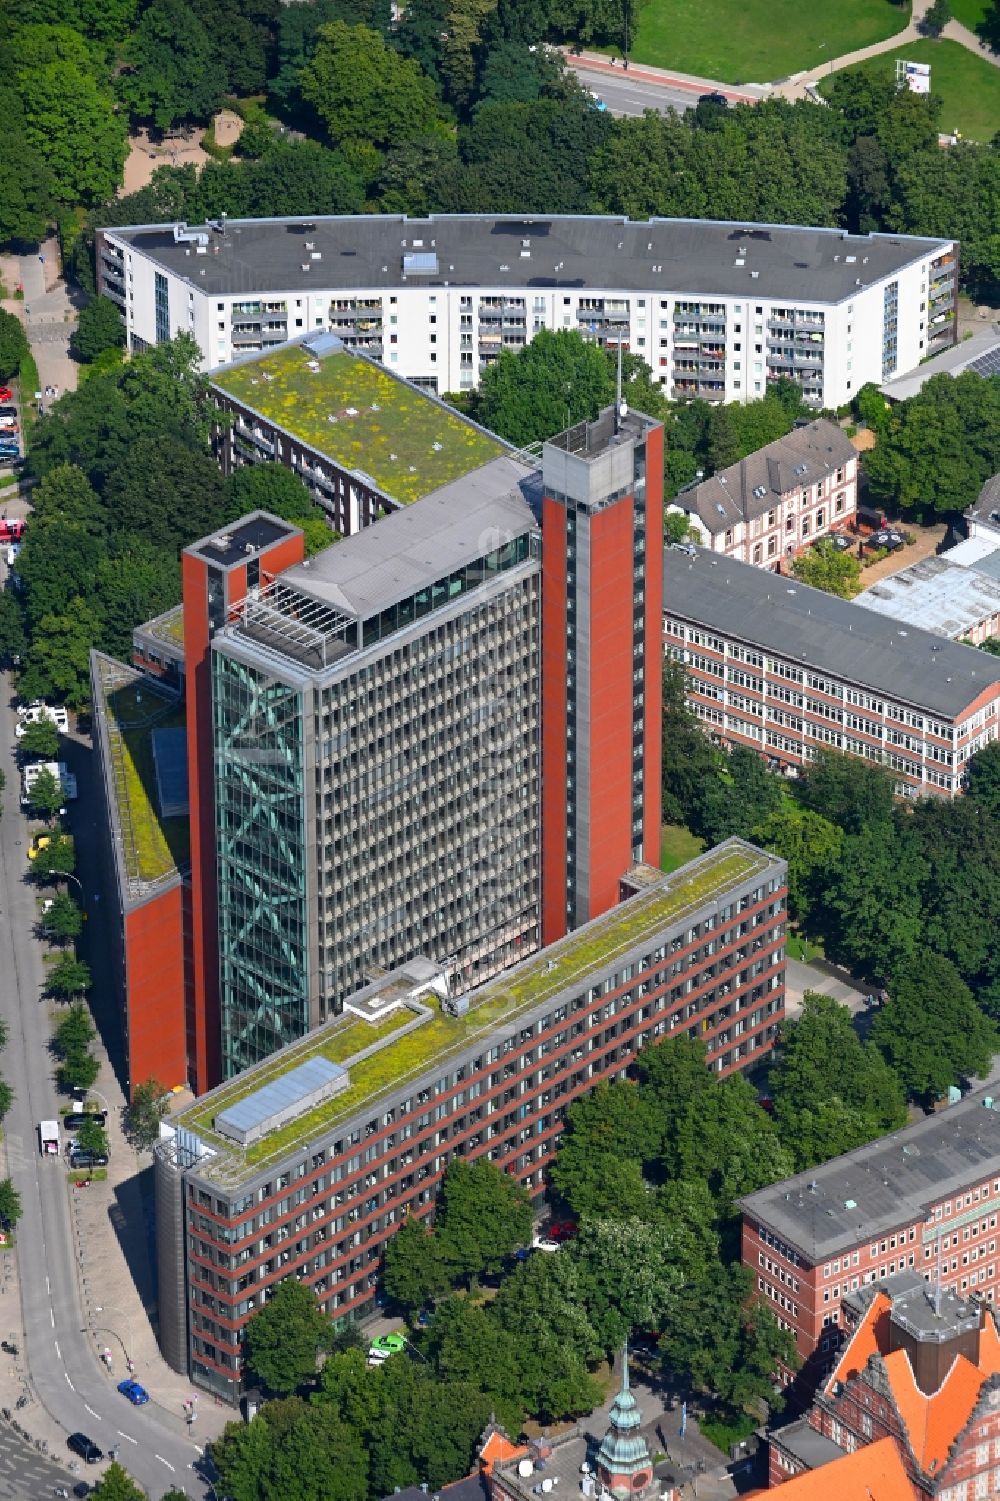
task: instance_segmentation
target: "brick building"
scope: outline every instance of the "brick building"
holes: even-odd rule
[[[849,601],[699,548],[690,553],[668,548],[664,556],[664,651],[687,668],[689,704],[714,740],[726,746],[747,745],[764,755],[772,765],[794,776],[823,746],[888,765],[894,772],[899,795],[955,795],[961,791],[968,759],[997,736],[1000,707],[1000,661],[960,643],[857,607]]]
[[[796,426],[791,432],[677,495],[667,509],[685,515],[710,551],[776,571],[820,538],[850,526],[857,512],[858,452],[839,426],[824,418]]]
[[[742,1258],[781,1323],[794,1334],[802,1365],[799,1388],[812,1389],[835,1366],[845,1333],[845,1302],[865,1288],[907,1271],[961,1295],[994,1302],[1000,1271],[1000,1110],[993,1108],[992,1097],[981,1093],[819,1166],[761,1190],[742,1200]]]
[[[859,1320],[833,1372],[817,1394],[807,1417],[769,1435],[769,1480],[772,1487],[788,1482],[789,1476],[810,1474],[814,1484],[790,1482],[789,1494],[843,1496],[842,1477],[850,1470],[867,1476],[872,1495],[881,1498],[878,1478],[891,1446],[913,1496],[920,1501],[967,1501],[1000,1495],[1000,1345],[993,1308],[976,1298],[963,1300],[953,1291],[898,1277],[870,1292]]]
[[[167,1125],[156,1155],[160,1338],[168,1363],[229,1401],[240,1395],[242,1327],[280,1279],[294,1274],[311,1286],[333,1320],[354,1319],[371,1310],[383,1244],[408,1213],[430,1214],[440,1180],[452,1155],[486,1155],[538,1194],[560,1137],[567,1104],[602,1080],[622,1077],[641,1045],[684,1031],[704,1042],[711,1069],[722,1076],[765,1056],[784,1012],[785,867],[781,861],[734,839],[670,875],[639,866],[623,884],[621,904],[469,994],[452,998],[442,967],[417,958],[345,1000],[343,1013],[252,1070],[208,1093]]]

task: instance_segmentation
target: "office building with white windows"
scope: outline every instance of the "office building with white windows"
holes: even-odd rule
[[[758,400],[778,378],[793,378],[816,409],[843,406],[867,381],[881,385],[955,342],[958,246],[950,240],[876,234],[858,237],[836,229],[665,219],[636,222],[621,217],[355,216],[140,225],[97,232],[98,289],[121,307],[132,351],[189,331],[210,369],[320,328],[400,374],[436,392],[471,390],[502,350],[519,350],[540,330],[575,329],[604,347],[621,347],[643,357],[670,398],[728,402]]]

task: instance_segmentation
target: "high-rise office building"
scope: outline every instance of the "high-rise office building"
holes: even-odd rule
[[[636,860],[658,866],[660,832],[661,686],[663,454],[663,426],[621,409],[604,411],[595,422],[574,426],[544,445],[542,471],[543,635],[545,710],[543,719],[544,855],[543,942],[548,943],[615,904],[621,872]]]

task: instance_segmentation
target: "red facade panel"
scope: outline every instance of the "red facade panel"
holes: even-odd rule
[[[590,729],[589,904],[583,920],[592,919],[617,904],[620,879],[632,863],[632,833],[633,595],[633,504],[627,500],[594,514],[590,522]]]
[[[127,1026],[128,1074],[130,1092],[153,1077],[166,1088],[187,1082],[186,1013],[184,939],[184,890],[179,883],[126,914],[124,928],[128,1001]]]
[[[662,815],[662,657],[661,639],[663,611],[663,480],[664,428],[658,425],[648,432],[646,440],[646,514],[647,560],[645,581],[645,735],[644,756],[645,778],[643,826],[643,859],[658,869],[660,861]]]
[[[566,513],[563,506],[546,496],[543,500],[542,529],[542,945],[548,945],[566,933],[566,833],[567,827],[566,692]]]

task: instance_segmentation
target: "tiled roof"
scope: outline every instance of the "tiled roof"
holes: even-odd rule
[[[489,1434],[479,1451],[479,1458],[482,1471],[487,1475],[491,1474],[494,1466],[498,1463],[504,1463],[527,1454],[527,1446],[512,1441],[501,1430],[494,1428]]]
[[[888,1330],[891,1299],[884,1293],[879,1293],[869,1307],[868,1311],[845,1348],[842,1355],[827,1384],[827,1393],[830,1394],[837,1383],[845,1383],[855,1375],[863,1371],[871,1355],[881,1353],[888,1348]]]
[[[907,1475],[895,1441],[890,1438],[885,1438],[816,1470],[805,1472],[786,1481],[780,1487],[781,1501],[840,1501],[916,1501],[917,1493]]]

